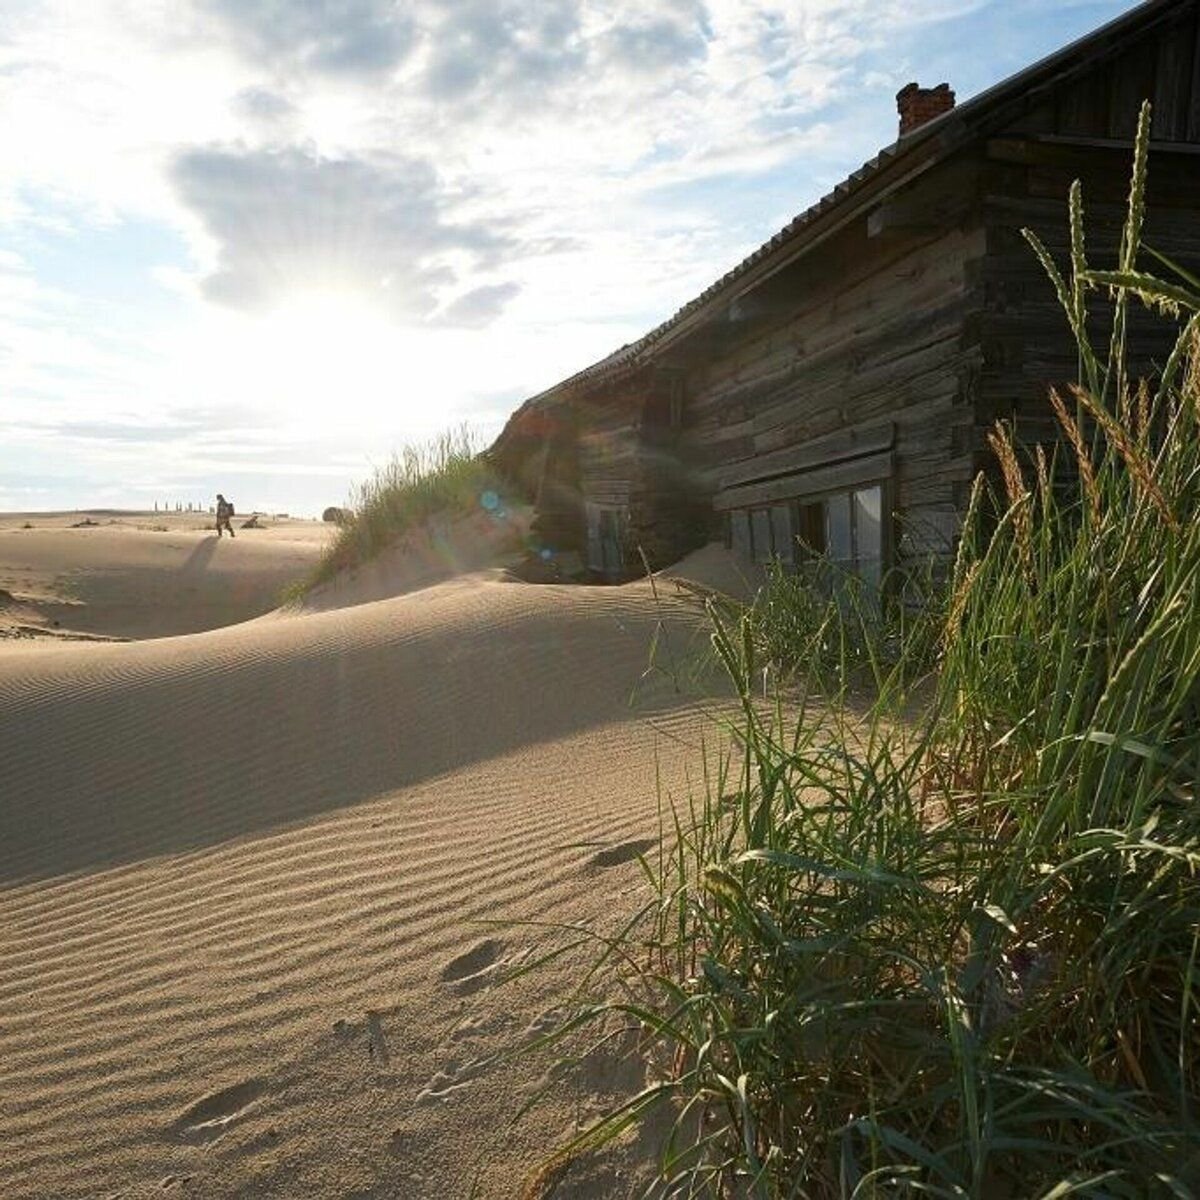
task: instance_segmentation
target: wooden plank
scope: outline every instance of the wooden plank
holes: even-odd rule
[[[878,307],[875,300],[860,296],[858,306],[845,305],[839,315],[826,314],[810,335],[807,353],[795,351],[788,367],[777,372],[761,388],[756,380],[691,386],[689,402],[689,421],[694,428],[704,424],[715,410],[723,410],[720,422],[725,429],[712,435],[718,440],[740,438],[747,429],[763,430],[763,414],[835,387],[853,385],[863,363],[882,366],[919,348],[927,341],[958,338],[968,307],[981,301],[968,295],[961,279],[961,261],[946,274],[952,285],[948,292],[945,282],[907,279],[879,280],[879,300],[887,299],[888,309]],[[734,414],[729,411],[740,404],[744,409]]]
[[[1051,131],[1058,127],[1058,115],[1054,94],[1043,92],[1039,100],[1030,102],[1030,106],[1013,121],[1005,125],[1006,129],[1014,133],[1037,133]]]
[[[1107,136],[1114,138],[1133,138],[1136,131],[1139,112],[1144,100],[1153,100],[1155,92],[1155,70],[1157,51],[1157,39],[1146,35],[1113,61],[1109,71],[1110,95]]]
[[[1187,104],[1187,120],[1186,137],[1189,142],[1200,142],[1200,16],[1197,16],[1195,29],[1192,40],[1192,64],[1190,84],[1190,93]]]
[[[781,409],[770,424],[757,434],[749,450],[743,440],[735,444],[710,440],[690,442],[688,452],[700,467],[725,465],[800,444],[850,425],[861,425],[885,419],[905,421],[910,413],[932,403],[952,403],[962,390],[963,382],[979,358],[973,346],[925,363],[902,378],[886,372],[872,378],[857,377],[851,390],[835,379],[820,395],[810,395],[809,404]]]
[[[971,158],[947,165],[906,189],[887,198],[867,215],[866,230],[868,240],[906,230],[925,231],[943,231],[954,226],[971,207],[978,188],[980,164]]]
[[[1057,126],[1063,133],[1097,136],[1103,136],[1108,127],[1109,87],[1103,68],[1093,68],[1057,92]]]
[[[842,371],[787,402],[760,414],[742,429],[752,430],[752,439],[748,444],[744,435],[736,441],[713,437],[689,439],[688,444],[700,464],[729,464],[780,451],[849,426],[863,425],[884,418],[888,412],[899,414],[925,397],[956,389],[965,361],[964,352],[956,349],[957,337],[935,349],[914,355],[902,371],[898,366],[856,371],[852,363],[845,363]]]
[[[850,427],[816,439],[728,466],[716,474],[717,486],[723,489],[760,481],[785,473],[790,473],[890,449],[895,442],[895,425],[890,421],[866,426]]]
[[[1195,41],[1195,16],[1191,15],[1174,23],[1159,33],[1151,135],[1153,139],[1169,142],[1187,143],[1187,107],[1190,93],[1192,58]]]
[[[719,492],[714,499],[714,508],[718,511],[769,504],[777,501],[848,489],[863,484],[886,480],[893,475],[894,459],[890,451],[882,454],[869,455],[830,466],[790,475],[766,482]]]
[[[1051,166],[1078,173],[1090,170],[1100,172],[1113,170],[1121,162],[1128,163],[1133,149],[1132,137],[1126,138],[1044,135],[1034,138],[994,138],[987,141],[986,150],[990,159],[999,162],[1008,162],[1031,166]],[[1200,147],[1188,142],[1152,140],[1149,146],[1152,158],[1179,156],[1188,157],[1200,154]],[[1108,152],[1113,156],[1111,160],[1099,156],[1097,152]]]
[[[1117,151],[1127,160],[1132,151],[1134,143],[1132,137],[1110,137],[1098,138],[1065,136],[1056,134],[1045,134],[1035,139],[1037,143],[1048,146],[1057,146],[1077,147],[1083,149],[1104,149]],[[1149,150],[1160,155],[1186,156],[1200,153],[1200,148],[1189,143],[1179,142],[1166,139],[1156,139],[1153,135],[1148,144]],[[1081,163],[1086,163],[1086,159],[1079,159]],[[1152,122],[1152,135],[1154,127]]]
[[[929,347],[916,347],[902,359],[890,362],[879,362],[869,359],[857,370],[852,363],[846,365],[846,372],[810,389],[800,398],[801,407],[798,411],[785,409],[762,415],[755,421],[755,448],[760,453],[767,453],[800,440],[801,432],[816,412],[827,405],[840,425],[859,424],[861,410],[878,397],[892,395],[892,408],[899,410],[911,402],[912,394],[922,390],[924,381],[955,376],[958,354],[957,337],[948,337]]]
[[[1003,224],[1014,230],[1035,221],[1050,226],[1046,240],[1049,246],[1056,230],[1060,242],[1065,246],[1069,240],[1067,215],[1060,200],[1029,195],[1005,196],[996,194],[985,197],[984,216],[992,225]],[[1085,191],[1085,215],[1089,236],[1094,228],[1121,229],[1127,210],[1125,203],[1090,202]],[[1172,228],[1182,234],[1192,230],[1194,240],[1195,218],[1194,209],[1166,209],[1158,216],[1165,229]],[[1018,236],[1010,240],[1013,248],[1025,247],[1024,239]],[[1156,214],[1147,213],[1148,220]]]
[[[896,485],[897,507],[903,512],[911,511],[921,505],[944,503],[954,495],[956,489],[973,478],[978,468],[978,458],[973,454],[965,454],[952,459],[947,459],[938,464],[936,470],[905,470],[902,465],[897,472]]]
[[[702,380],[689,381],[690,410],[703,409],[707,398],[727,383],[739,383],[768,370],[785,367],[799,357],[810,357],[835,344],[859,336],[870,326],[876,326],[894,314],[903,316],[947,290],[948,286],[961,287],[961,265],[973,236],[954,230],[939,238],[927,239],[897,255],[871,253],[884,247],[861,242],[857,273],[868,263],[872,269],[850,283],[843,272],[816,273],[802,284],[802,291],[796,296],[792,314],[766,338],[745,341],[707,366]]]

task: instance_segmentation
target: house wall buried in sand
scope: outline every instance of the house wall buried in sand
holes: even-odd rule
[[[1186,267],[1200,271],[1200,22],[1196,0],[1154,0],[960,106],[947,86],[899,93],[904,135],[656,330],[529,401],[514,414],[490,453],[536,501],[535,544],[543,562],[572,562],[579,577],[617,579],[666,565],[715,535],[753,558],[795,560],[805,544],[868,575],[950,557],[973,476],[990,462],[985,434],[997,419],[1015,419],[1021,440],[1052,442],[1058,437],[1047,390],[1076,378],[1076,348],[1050,282],[1020,233],[1030,226],[1066,268],[1068,187],[1083,180],[1089,245],[1099,257],[1119,244],[1138,109],[1146,97],[1154,103],[1146,243]],[[1130,341],[1144,370],[1161,360],[1173,340],[1170,328],[1134,311]]]

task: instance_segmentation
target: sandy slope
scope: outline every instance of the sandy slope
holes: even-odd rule
[[[509,1196],[536,1161],[595,1111],[597,1095],[576,1089],[509,1128],[545,1063],[480,1070],[479,1060],[526,1035],[577,968],[572,962],[512,985],[494,986],[497,972],[546,942],[537,928],[480,925],[483,920],[567,920],[619,912],[656,825],[655,762],[673,793],[699,765],[699,737],[713,734],[691,703],[654,672],[636,689],[656,627],[683,656],[696,632],[694,608],[654,600],[647,584],[591,589],[528,586],[485,571],[389,599],[154,641],[16,650],[0,656],[0,729],[4,740],[0,844],[0,1196],[446,1196]],[[579,1166],[555,1194],[614,1198],[633,1194],[637,1149]],[[599,1055],[588,1071],[594,1091],[635,1086],[637,1073]]]
[[[205,514],[36,513],[0,515],[0,648],[31,638],[75,640],[79,637],[128,638],[162,637],[199,631],[246,620],[275,608],[282,588],[307,573],[331,534],[331,527],[315,521],[263,518],[266,528],[242,529],[243,517],[234,518],[236,540],[216,537]]]

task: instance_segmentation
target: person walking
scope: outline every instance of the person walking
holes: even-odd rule
[[[225,499],[224,495],[217,493],[216,528],[219,539],[222,535],[222,529],[227,529],[231,538],[235,536],[231,523],[231,519],[235,512],[233,504]]]

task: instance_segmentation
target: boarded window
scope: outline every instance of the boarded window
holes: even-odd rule
[[[792,529],[792,506],[788,504],[778,504],[771,507],[772,547],[774,556],[787,565],[794,564],[796,557],[796,549]]]
[[[756,562],[764,563],[770,561],[773,555],[770,509],[760,508],[751,511],[753,557]]]
[[[842,570],[856,572],[873,591],[880,587],[885,565],[884,485],[874,484],[867,487],[830,494],[822,498],[749,509],[736,509],[729,512],[729,543],[735,551],[762,563],[775,559],[790,567],[807,557],[822,556]]]
[[[607,576],[618,576],[624,572],[624,552],[623,548],[626,519],[625,510],[621,508],[589,504],[587,508],[588,567]]]
[[[737,553],[747,558],[752,556],[750,533],[750,519],[748,510],[733,510],[729,515],[730,521],[730,546]]]

